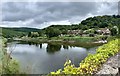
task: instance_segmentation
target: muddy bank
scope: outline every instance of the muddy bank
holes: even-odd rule
[[[108,76],[120,76],[120,51],[118,54],[108,59],[109,60],[105,63],[103,65],[99,71],[97,72],[95,76],[105,76],[103,75]]]

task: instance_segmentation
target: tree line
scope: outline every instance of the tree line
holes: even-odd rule
[[[82,21],[80,21],[82,22],[78,24],[64,25],[52,25],[46,28],[42,29],[22,28],[17,28],[15,29],[11,28],[13,29],[7,28],[3,28],[2,33],[3,36],[7,38],[12,37],[20,37],[24,36],[33,37],[45,36],[50,37],[54,37],[58,36],[62,34],[64,35],[68,33],[68,30],[82,30],[80,31],[88,30],[89,32],[89,29],[93,29],[105,28],[109,28],[111,32],[111,36],[112,34],[113,36],[119,33],[120,32],[119,28],[120,28],[120,15],[105,15],[101,16],[98,16],[90,17]],[[96,31],[92,30],[91,31],[95,33],[95,32]],[[115,28],[117,27],[118,29]],[[119,32],[117,32],[118,30]]]

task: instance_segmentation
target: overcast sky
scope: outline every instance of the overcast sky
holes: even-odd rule
[[[118,12],[118,3],[116,2],[6,2],[2,3],[2,22],[0,26],[5,27],[26,27],[39,28],[41,29],[53,24],[64,24],[66,25],[80,23],[82,19],[83,20],[89,17],[91,17],[99,15],[110,15],[117,14]]]

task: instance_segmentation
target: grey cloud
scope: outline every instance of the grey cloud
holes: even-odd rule
[[[44,11],[44,13],[35,18],[35,20],[37,23],[41,23],[41,21],[45,22],[44,21],[50,22],[48,21],[53,21],[64,20],[69,19],[75,16],[84,16],[90,12],[94,11],[95,10],[96,10],[95,4],[96,5],[94,2],[80,2],[76,3],[78,2],[66,3],[59,3],[53,2],[55,3],[47,3],[41,4],[43,3],[37,3],[38,7],[41,7],[41,5],[48,6],[47,8],[48,9]]]
[[[75,22],[74,19],[79,20],[81,20],[76,18],[83,18],[87,16],[88,14],[95,15],[106,14],[111,13],[112,15],[112,12],[117,10],[117,8],[115,7],[117,7],[116,3],[109,3],[105,2],[105,3],[100,2],[94,3],[96,2],[6,2],[8,3],[4,3],[2,9],[3,14],[2,21],[9,21],[14,22],[21,21],[23,22],[28,20],[33,19],[33,22],[30,24],[26,26],[31,26],[29,27],[36,25],[34,26],[38,26],[48,22],[49,24],[49,22],[60,21],[68,20],[72,22],[72,19],[74,23]],[[103,8],[105,7],[104,6],[107,6],[107,10]],[[96,11],[100,11],[99,13]],[[103,6],[102,8],[101,5],[103,5]]]
[[[30,5],[28,4],[30,3],[24,2],[7,2],[9,3],[4,3],[3,6],[2,10],[3,14],[3,21],[15,21],[22,20],[23,21],[27,19],[32,18],[37,15],[36,11],[33,10],[35,9],[34,6]]]
[[[92,11],[95,10],[95,3],[90,2],[86,3],[81,2],[79,3],[75,2],[69,3],[64,2],[66,3],[52,2],[44,2],[34,3],[29,6],[29,3],[24,2],[16,3],[8,2],[10,3],[5,3],[3,6],[3,10],[2,10],[4,14],[3,17],[3,21],[10,21],[25,20],[31,18],[35,18],[35,21],[37,16],[38,18],[38,20],[41,15],[44,22],[44,18],[47,21],[51,21],[52,19],[55,20],[53,19],[58,20],[60,20],[64,18],[65,18],[65,19],[70,17],[72,16],[79,15],[79,16],[87,14],[87,13]],[[41,21],[40,22],[42,21],[40,18]]]

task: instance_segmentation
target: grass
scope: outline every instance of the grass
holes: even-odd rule
[[[93,37],[85,37],[75,36],[73,37],[61,37],[62,40],[66,41],[70,41],[83,42],[91,42],[95,41],[95,38]]]
[[[0,68],[3,68],[1,69],[0,70],[0,74],[15,74],[19,73],[19,65],[17,61],[13,59],[12,60],[9,54],[8,54],[5,48],[6,44],[4,44],[8,41],[4,38],[1,38],[0,41],[1,41],[0,45],[2,45],[2,49],[0,49]]]
[[[22,38],[22,41],[31,42],[35,43],[48,42],[52,42],[57,41],[60,42],[58,41],[65,42],[70,42],[83,43],[91,43],[96,42],[103,39],[105,36],[100,36],[92,37],[88,37],[74,36],[61,36],[57,37],[50,37],[52,38],[42,37],[32,38],[28,37]],[[111,36],[106,39],[109,41],[114,38],[117,38],[115,37],[111,37]]]
[[[65,44],[63,45],[68,45],[80,47],[89,48],[99,46],[103,44],[101,43],[92,43],[97,40],[96,38],[92,37],[83,37],[77,36],[71,37],[65,36],[63,37],[54,37],[50,38],[44,37],[32,38],[28,37],[30,38],[27,37],[22,39],[23,40],[19,42],[22,43],[26,43],[35,44],[48,43],[52,43],[56,44],[57,43],[62,45]]]

